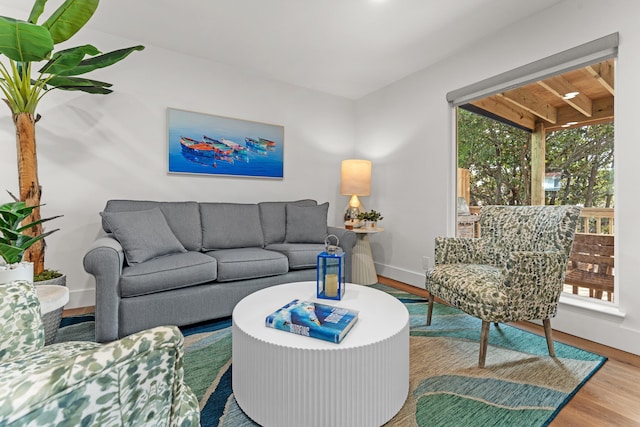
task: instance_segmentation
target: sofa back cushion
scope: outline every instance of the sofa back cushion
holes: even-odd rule
[[[286,205],[286,225],[285,242],[290,243],[323,243],[327,235],[327,218],[329,203],[327,202],[316,206],[306,207],[291,205]]]
[[[200,203],[203,250],[229,249],[251,247],[263,247],[264,240],[260,223],[258,204],[212,203]]]
[[[167,223],[165,217],[158,207],[149,210],[125,212],[101,212],[103,221],[113,233],[122,246],[128,265],[138,264],[164,255],[187,252],[183,245],[177,239]]]
[[[202,237],[199,206],[197,202],[165,202],[134,200],[109,200],[104,208],[104,212],[125,212],[149,210],[158,207],[163,214],[169,227],[175,236],[187,250],[196,251],[200,251],[202,247]],[[113,231],[103,216],[102,225],[105,232],[112,233]]]
[[[264,202],[258,203],[262,231],[264,238],[264,246],[276,243],[281,243],[285,241],[286,227],[286,206],[290,204],[295,206],[308,207],[317,206],[317,201],[309,199],[301,199],[303,200],[291,201],[269,202]]]

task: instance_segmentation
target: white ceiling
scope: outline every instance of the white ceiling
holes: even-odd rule
[[[261,76],[353,99],[357,99],[434,63],[489,34],[563,0],[230,0],[104,0],[87,26],[97,30],[127,38],[145,45],[152,45],[227,64]],[[0,16],[5,6],[15,10],[24,10],[24,16],[11,16],[26,19],[33,0],[0,0]],[[49,0],[42,22],[63,0]]]

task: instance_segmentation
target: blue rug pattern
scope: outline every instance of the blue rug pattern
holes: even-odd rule
[[[546,426],[582,386],[605,362],[607,358],[567,345],[555,342],[556,358],[548,357],[545,338],[507,325],[491,326],[485,369],[478,369],[477,364],[481,321],[448,306],[435,304],[432,326],[426,327],[426,302],[423,298],[382,285],[373,286],[393,295],[405,304],[410,314],[411,327],[410,350],[410,389],[408,398],[401,410],[386,426],[457,426]],[[231,373],[231,318],[226,318],[182,328],[185,339],[185,381],[192,389],[200,401],[202,426],[234,427],[257,426],[238,406],[233,397]],[[64,318],[56,341],[93,340],[93,315]]]

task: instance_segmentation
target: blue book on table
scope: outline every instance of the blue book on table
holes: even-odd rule
[[[302,301],[295,299],[266,317],[266,326],[293,333],[336,343],[340,343],[356,322],[358,317],[358,311],[314,302]]]

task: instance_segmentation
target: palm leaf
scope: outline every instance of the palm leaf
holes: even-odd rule
[[[67,70],[75,68],[84,58],[86,55],[93,56],[101,53],[97,48],[91,45],[83,45],[80,46],[56,52],[48,63],[43,66],[39,71],[40,73],[59,74]]]
[[[0,16],[0,52],[15,61],[20,62],[41,61],[47,58],[50,53],[53,49],[53,41],[49,32],[46,28],[26,22],[7,17]]]
[[[75,77],[53,77],[48,82],[48,84],[62,90],[81,91],[94,94],[107,94],[112,92],[112,89],[107,89],[113,85],[109,83]]]
[[[49,30],[53,39],[53,43],[56,44],[66,41],[70,38],[85,25],[94,13],[98,6],[99,0],[67,0],[41,25]]]
[[[97,69],[107,67],[116,63],[127,57],[131,53],[134,51],[140,51],[144,49],[144,46],[140,45],[122,49],[121,49],[87,59],[80,62],[78,66],[69,70],[63,71],[58,75],[67,76],[74,76],[87,73]]]
[[[39,17],[40,17],[44,10],[44,6],[45,6],[47,0],[36,0],[33,6],[29,16],[28,21],[29,22],[33,24],[36,24]]]

